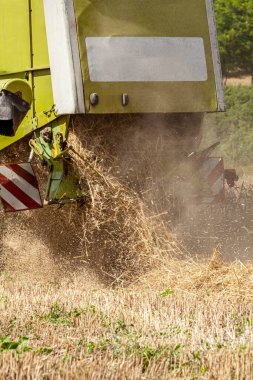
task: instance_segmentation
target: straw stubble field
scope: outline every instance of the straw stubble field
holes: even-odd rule
[[[175,260],[162,264],[164,269],[146,276],[130,287],[118,289],[105,288],[88,280],[86,282],[81,274],[75,278],[54,283],[34,283],[9,277],[2,277],[0,285],[0,309],[1,313],[0,330],[0,379],[166,379],[253,379],[253,352],[252,348],[253,306],[253,265],[246,266],[240,263],[225,265],[217,255],[209,264],[205,263]]]
[[[225,262],[219,250],[214,248],[212,257],[204,258],[187,251],[172,232],[170,221],[166,219],[170,214],[170,197],[166,193],[167,183],[161,174],[169,169],[163,160],[167,151],[167,145],[173,137],[162,128],[156,134],[156,151],[152,163],[146,162],[140,167],[139,156],[150,157],[149,151],[155,152],[149,138],[154,138],[154,130],[148,128],[144,135],[139,132],[127,142],[127,135],[121,136],[126,129],[123,122],[122,130],[117,131],[117,125],[96,125],[84,129],[83,121],[76,120],[75,124],[81,123],[76,133],[70,135],[70,141],[79,155],[73,153],[79,175],[87,192],[87,204],[84,208],[66,207],[60,210],[54,207],[18,215],[1,216],[0,337],[0,379],[141,379],[253,379],[253,303],[253,265],[249,262],[233,261],[232,251],[229,264]],[[11,162],[28,154],[23,144],[0,159]],[[37,166],[37,173],[44,183],[44,175]],[[132,158],[126,162],[124,155]]]

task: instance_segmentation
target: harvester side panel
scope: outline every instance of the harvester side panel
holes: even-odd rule
[[[224,104],[217,102],[222,99],[217,94],[217,83],[221,81],[219,61],[213,59],[208,17],[209,11],[209,21],[213,16],[213,10],[209,0],[139,0],[106,0],[100,1],[74,0],[82,70],[85,86],[85,102],[87,112],[100,113],[199,112],[210,112],[224,109]],[[98,94],[98,99],[95,104],[91,104],[90,99],[91,94]],[[123,93],[128,95],[128,101],[126,105],[122,100]],[[212,33],[212,40],[216,36]]]
[[[30,85],[33,99],[30,110],[22,120],[13,137],[2,136],[0,140],[0,150],[16,142],[36,129],[40,128],[56,119],[59,115],[89,112],[94,114],[195,112],[202,113],[225,109],[217,45],[212,0],[127,0],[104,0],[98,1],[80,0],[34,0],[0,0],[0,32],[2,37],[0,47],[0,92],[4,87],[4,80],[23,79]],[[48,46],[50,58],[49,67]]]
[[[81,0],[44,0],[45,13],[54,96],[57,111],[61,114],[90,112],[96,114],[138,113],[207,112],[224,111],[225,107],[219,58],[212,0],[103,0],[99,1]],[[83,97],[85,101],[85,109],[81,106]]]
[[[9,80],[21,79],[29,83],[32,93],[32,100],[31,108],[27,113],[20,124],[14,136],[0,136],[0,150],[16,142],[32,132],[32,131],[45,125],[56,118],[55,113],[47,113],[52,107],[54,103],[51,80],[45,24],[43,4],[42,0],[0,0],[0,32],[1,36],[0,51],[0,91]],[[22,87],[17,91],[22,93]]]

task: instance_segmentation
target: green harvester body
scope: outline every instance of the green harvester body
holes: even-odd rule
[[[30,147],[48,167],[50,172],[48,187],[46,193],[46,201],[50,203],[58,203],[77,199],[82,200],[82,193],[69,161],[70,148],[67,142],[67,131],[71,114],[133,114],[200,113],[224,111],[225,106],[212,0],[43,0],[0,0],[0,150],[6,149],[26,136],[31,135]]]

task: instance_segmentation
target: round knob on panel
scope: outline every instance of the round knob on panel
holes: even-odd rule
[[[99,102],[99,97],[97,93],[94,93],[90,94],[90,104],[94,106],[98,104]]]

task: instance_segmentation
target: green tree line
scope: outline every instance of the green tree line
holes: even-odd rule
[[[219,44],[223,73],[225,76],[232,75],[248,74],[252,76],[253,74],[253,0],[214,0],[214,4],[215,10]]]

